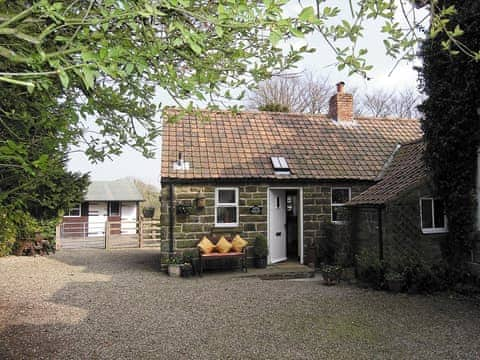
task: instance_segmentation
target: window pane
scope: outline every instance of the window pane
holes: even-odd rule
[[[445,219],[444,214],[445,216],[444,204],[442,200],[434,200],[434,211],[435,227],[438,228],[444,228],[445,226]]]
[[[332,204],[342,204],[346,203],[350,200],[349,197],[349,189],[332,189]]]
[[[236,207],[218,207],[217,210],[217,222],[218,224],[225,223],[236,223],[236,217],[237,211]]]
[[[220,190],[219,189],[218,194],[219,203],[236,203],[235,194],[236,193],[235,190]]]
[[[432,208],[432,200],[430,199],[422,199],[421,202],[422,225],[423,228],[431,228],[433,227]]]
[[[117,201],[110,203],[110,215],[115,216],[121,215],[120,214],[120,209],[119,202]]]
[[[69,216],[80,216],[80,210],[77,206],[77,208],[74,208],[69,211]]]
[[[347,208],[342,206],[335,206],[333,207],[332,208],[332,221],[345,222],[347,221]]]

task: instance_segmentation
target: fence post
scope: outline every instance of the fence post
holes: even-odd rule
[[[110,241],[110,224],[108,220],[105,223],[105,249],[109,250],[111,246]]]
[[[55,235],[55,246],[56,250],[60,249],[61,247],[61,224],[57,224],[56,226]]]
[[[142,248],[144,244],[144,239],[143,235],[144,229],[144,224],[143,219],[141,216],[139,219],[139,248]]]

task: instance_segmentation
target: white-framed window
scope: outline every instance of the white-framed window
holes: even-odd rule
[[[222,227],[227,227],[238,226],[239,222],[238,195],[238,188],[215,188],[215,226]]]
[[[331,187],[331,219],[332,223],[342,224],[346,222],[346,209],[344,208],[345,204],[351,200],[351,187]]]
[[[420,211],[421,229],[424,234],[439,233],[443,233],[448,231],[447,222],[447,218],[445,212],[445,208],[443,200],[437,198],[427,197],[421,197],[420,200]]]
[[[81,204],[77,204],[75,205],[67,211],[65,216],[72,217],[77,217],[81,216]]]

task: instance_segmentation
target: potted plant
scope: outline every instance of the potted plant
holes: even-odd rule
[[[187,277],[195,275],[199,265],[199,260],[197,255],[196,257],[197,251],[189,250],[185,250],[183,253],[183,261],[184,265],[182,271],[182,275],[183,277]]]
[[[402,291],[405,286],[406,282],[405,281],[405,277],[403,274],[396,271],[388,271],[385,275],[385,279],[388,289],[393,292],[398,292]]]
[[[190,262],[186,262],[182,265],[181,270],[181,276],[183,277],[187,277],[187,278],[192,276],[193,274],[193,270],[192,265]]]
[[[342,271],[342,267],[337,265],[326,265],[322,266],[321,271],[325,286],[326,285],[333,285],[339,283],[341,277]]]
[[[179,257],[176,256],[172,256],[165,260],[165,262],[167,265],[167,272],[169,276],[178,277],[182,276],[181,275],[182,270],[183,262]]]
[[[265,236],[261,234],[260,234],[256,236],[254,247],[255,263],[255,267],[260,268],[266,268],[267,264],[268,248],[267,240]]]
[[[154,217],[155,209],[154,207],[144,207],[142,211],[145,218],[152,218]]]

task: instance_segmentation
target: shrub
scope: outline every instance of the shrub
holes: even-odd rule
[[[265,236],[261,234],[260,234],[255,237],[254,252],[255,256],[259,258],[263,258],[267,256],[268,254],[268,245],[267,240]]]
[[[380,289],[384,288],[386,268],[387,268],[386,263],[383,261],[379,260],[378,256],[375,252],[364,249],[355,257],[356,263],[357,276],[360,280],[376,289]]]
[[[403,279],[405,282],[405,289],[414,293],[431,293],[451,289],[462,292],[475,294],[475,288],[480,289],[474,278],[466,268],[458,267],[453,267],[444,262],[434,264],[426,263],[423,259],[411,254],[392,258],[390,262],[380,261],[376,252],[363,249],[356,257],[356,274],[358,279],[376,289],[381,289],[385,288],[386,280],[392,280]]]
[[[20,210],[16,210],[8,207],[0,208],[0,256],[6,256],[12,253],[15,249],[19,240],[24,240],[33,239],[36,231],[43,231],[42,225],[28,213]]]
[[[352,260],[350,242],[348,234],[348,227],[345,225],[336,225],[329,222],[321,223],[321,237],[317,240],[318,252],[318,263],[331,264],[331,265],[336,264],[345,267],[352,265]]]

